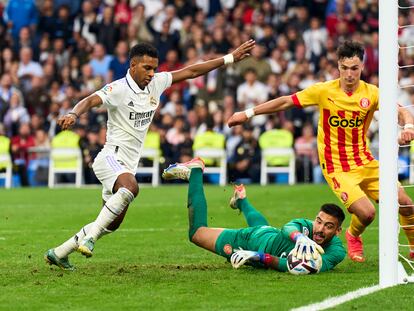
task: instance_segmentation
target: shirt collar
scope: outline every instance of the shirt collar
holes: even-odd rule
[[[147,93],[149,92],[145,90],[146,86],[144,89],[141,89],[133,79],[131,75],[130,74],[130,70],[128,69],[126,76],[126,80],[128,85],[136,94],[143,93]]]

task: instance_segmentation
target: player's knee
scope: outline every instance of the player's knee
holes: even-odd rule
[[[139,192],[139,188],[138,183],[134,182],[128,182],[122,187],[125,188],[135,197],[133,198],[137,197],[137,196]]]
[[[190,229],[189,232],[189,240],[194,244],[199,245],[201,241],[201,237],[199,233],[199,229],[202,227],[197,227],[199,228]]]
[[[360,220],[366,225],[369,225],[375,219],[376,213],[375,209],[371,209],[373,210],[366,211],[362,216]]]

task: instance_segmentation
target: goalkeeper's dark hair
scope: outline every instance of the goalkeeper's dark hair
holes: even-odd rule
[[[364,47],[360,43],[353,41],[346,41],[339,45],[339,46],[336,53],[339,61],[340,60],[346,58],[351,58],[355,56],[356,56],[362,61],[363,61],[364,53]]]
[[[343,211],[338,205],[331,203],[326,203],[328,204],[323,204],[319,210],[334,217],[338,219],[339,226],[341,226],[345,218],[345,215]]]
[[[147,55],[154,58],[158,58],[158,52],[156,48],[152,45],[148,43],[143,42],[135,45],[132,47],[129,53],[129,59],[131,59],[134,57],[141,57],[145,55]]]

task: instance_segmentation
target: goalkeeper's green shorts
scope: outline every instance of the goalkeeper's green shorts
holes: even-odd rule
[[[273,241],[278,238],[279,235],[281,235],[281,231],[276,228],[268,226],[254,226],[256,227],[251,227],[239,229],[226,229],[221,233],[217,239],[215,247],[215,251],[217,254],[227,258],[230,258],[234,248],[236,250],[240,248],[247,250],[256,251],[263,251],[261,252],[269,251],[265,248],[269,245],[269,241]]]

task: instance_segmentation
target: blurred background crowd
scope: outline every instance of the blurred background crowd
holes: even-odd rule
[[[194,63],[225,55],[250,38],[256,39],[256,45],[250,58],[238,63],[212,71],[205,76],[174,85],[163,94],[161,106],[150,129],[160,134],[163,163],[189,160],[193,154],[193,143],[198,135],[210,131],[224,135],[228,159],[229,181],[240,179],[258,183],[261,156],[258,141],[261,134],[270,129],[283,129],[293,134],[293,143],[297,156],[297,177],[299,182],[320,182],[315,135],[318,113],[316,109],[293,109],[287,112],[253,118],[251,123],[243,127],[227,128],[226,121],[234,112],[246,109],[278,96],[294,93],[316,82],[338,78],[336,51],[338,44],[347,39],[363,42],[366,50],[363,80],[378,85],[378,0],[265,0],[261,1],[233,0],[0,0],[0,134],[10,138],[15,172],[19,173],[21,185],[28,185],[27,170],[36,154],[28,152],[31,147],[49,147],[52,139],[60,130],[56,123],[59,116],[69,112],[77,102],[109,82],[124,77],[128,68],[128,49],[138,42],[151,42],[159,51],[159,71],[172,71]],[[106,126],[106,114],[104,109],[97,109],[81,116],[74,130],[81,137],[80,144],[83,152],[86,183],[97,183],[91,168],[91,163],[105,142]],[[414,45],[414,28],[399,28],[400,46]],[[399,25],[414,24],[414,10],[402,10],[399,15]],[[414,85],[414,70],[401,70],[401,84]],[[413,64],[414,52],[403,48],[399,65]],[[414,92],[401,89],[401,104],[410,105],[414,98]],[[410,1],[400,1],[401,5],[411,5]],[[372,141],[376,140],[374,127]],[[304,173],[304,160],[308,164]]]

